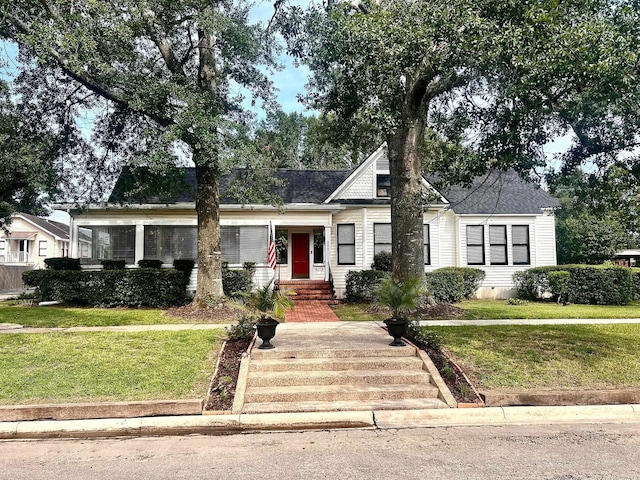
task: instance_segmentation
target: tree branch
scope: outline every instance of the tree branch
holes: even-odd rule
[[[170,43],[166,36],[161,35],[160,29],[159,25],[155,22],[155,14],[145,3],[140,7],[143,9],[142,16],[145,22],[147,32],[157,47],[168,69],[172,74],[184,77],[186,76],[182,62],[178,60]]]

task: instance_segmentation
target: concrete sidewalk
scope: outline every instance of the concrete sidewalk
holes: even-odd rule
[[[632,423],[640,425],[640,405],[616,405],[612,406],[545,407],[495,407],[468,409],[407,410],[397,411],[390,410],[380,411],[293,413],[155,417],[88,420],[21,422],[0,422],[0,439],[87,438],[126,436],[159,436],[196,434],[215,435],[260,431],[354,428],[384,429],[439,427],[564,424]]]

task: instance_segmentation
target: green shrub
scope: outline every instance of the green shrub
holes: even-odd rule
[[[636,268],[631,268],[632,282],[632,300],[636,301],[640,300],[640,269]]]
[[[371,302],[374,298],[375,290],[380,282],[387,274],[386,272],[377,270],[363,270],[361,271],[348,271],[345,277],[345,292],[344,299],[348,302]]]
[[[48,269],[24,272],[23,280],[26,285],[36,287],[36,292],[41,300],[56,300],[67,304],[86,305],[98,307],[111,307],[115,306],[134,307],[163,307],[184,304],[186,283],[183,273],[173,269],[134,269],[112,270],[57,271]]]
[[[251,280],[256,271],[256,262],[249,262],[249,261],[243,263],[243,270],[245,270],[249,276]]]
[[[104,270],[120,270],[125,269],[126,261],[124,260],[103,260],[99,262],[103,266]]]
[[[374,255],[374,259],[370,269],[386,272],[390,272],[392,269],[392,257],[391,252],[386,251],[382,251]]]
[[[435,272],[455,272],[463,276],[464,288],[464,298],[468,299],[475,295],[486,275],[486,271],[477,268],[461,267],[445,267],[435,270]]]
[[[195,265],[195,261],[191,259],[175,259],[173,263],[174,268],[179,271],[183,272],[188,282],[190,280],[191,274]]]
[[[253,337],[255,330],[255,325],[257,320],[257,316],[249,314],[244,314],[238,321],[237,323],[225,328],[229,340],[236,341],[250,339]]]
[[[238,298],[242,296],[242,292],[249,293],[252,288],[252,281],[247,270],[241,270],[223,269],[222,274],[223,290],[225,295],[231,298]]]
[[[550,271],[548,275],[549,280],[549,284],[552,294],[557,297],[558,302],[568,302],[568,288],[570,276],[569,272],[562,270],[558,271]]]
[[[517,288],[519,297],[530,300],[546,299],[554,293],[551,287],[549,278],[550,272],[565,271],[570,275],[567,281],[567,300],[572,303],[587,304],[620,305],[627,304],[632,297],[633,286],[631,269],[624,267],[581,265],[563,265],[532,268],[523,272],[516,272],[513,277]]]
[[[137,263],[140,268],[153,268],[158,269],[162,268],[163,263],[162,260],[156,259],[142,259],[137,262]]]
[[[63,257],[54,257],[50,258],[47,258],[43,261],[48,269],[60,271],[61,270],[81,270],[80,259],[75,258]]]
[[[435,302],[440,303],[455,303],[460,301],[465,298],[465,284],[463,275],[457,271],[440,269],[426,274],[426,281],[428,290]]]

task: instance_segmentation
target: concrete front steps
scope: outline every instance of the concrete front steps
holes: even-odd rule
[[[304,301],[313,300],[330,301],[334,300],[333,290],[329,281],[309,280],[303,279],[301,280],[281,280],[279,283],[280,288],[283,289],[293,290],[296,294],[293,298],[294,301]]]
[[[278,350],[251,350],[242,413],[317,412],[329,411],[398,410],[437,408],[447,408],[454,405],[447,404],[424,360],[412,346],[397,348],[359,349]]]

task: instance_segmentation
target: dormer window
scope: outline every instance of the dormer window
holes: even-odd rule
[[[379,198],[390,198],[390,174],[377,174],[376,191],[376,196]]]

